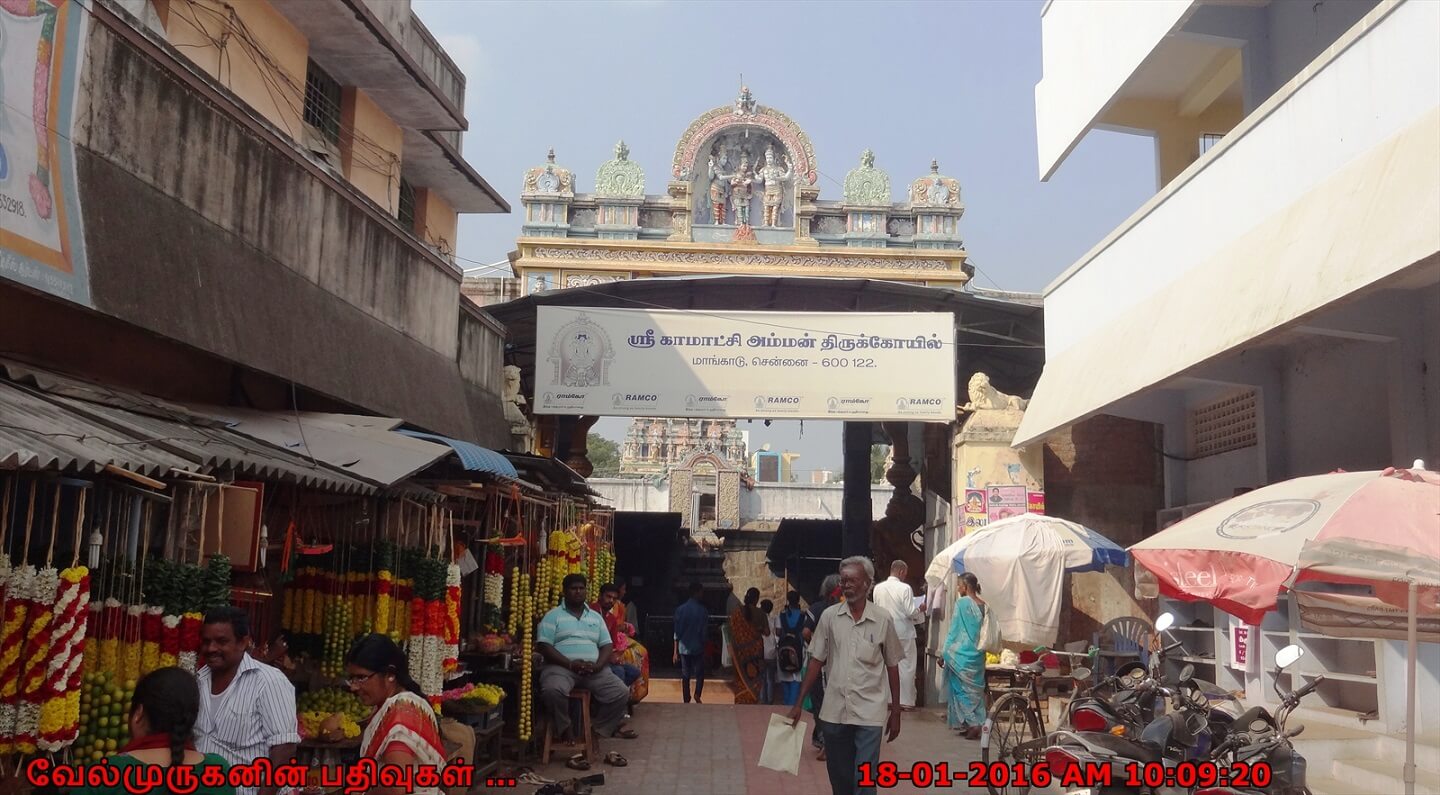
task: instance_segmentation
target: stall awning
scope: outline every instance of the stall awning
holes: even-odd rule
[[[192,462],[156,446],[145,438],[128,435],[77,413],[19,385],[0,380],[0,469],[55,470],[80,474],[97,472],[111,465],[148,476],[164,475],[172,469],[192,469]]]
[[[247,476],[350,494],[368,494],[377,491],[375,486],[320,464],[230,431],[164,403],[47,374],[30,372],[36,387],[0,380],[0,467],[89,473],[111,465],[158,478],[174,469],[204,473],[225,469]],[[7,367],[13,378],[17,368]]]
[[[379,485],[392,486],[451,454],[451,447],[390,431],[386,422],[347,422],[348,415],[276,413],[227,407],[213,407],[187,404],[187,408],[224,423],[226,427],[238,433],[315,460]]]
[[[1440,147],[1440,110],[1436,110],[1382,145],[1343,168],[1286,209],[1269,218],[1132,311],[1048,362],[1012,443],[1025,446],[1223,354],[1233,351],[1331,304],[1427,260],[1440,251]]]
[[[434,434],[405,430],[399,430],[395,432],[412,438],[423,439],[447,445],[452,449],[467,470],[490,474],[512,479],[518,479],[518,471],[503,455],[470,442],[450,438]]]

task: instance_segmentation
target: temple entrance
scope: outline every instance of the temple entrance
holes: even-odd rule
[[[626,356],[663,347],[665,333],[623,328],[604,314],[638,305],[711,320],[743,307],[852,316],[865,313],[946,312],[953,317],[954,340],[940,362],[922,373],[932,381],[951,373],[961,389],[981,370],[999,391],[1028,390],[1042,366],[1039,308],[992,301],[955,292],[864,280],[767,277],[632,280],[543,293],[488,309],[508,330],[507,363],[518,368],[537,451],[557,457],[585,476],[592,475],[586,438],[601,416],[629,417],[621,446],[636,462],[624,478],[590,480],[616,507],[617,576],[625,585],[656,680],[672,675],[673,615],[693,580],[705,586],[703,598],[712,618],[707,648],[713,677],[730,680],[724,619],[750,586],[779,606],[790,588],[800,592],[805,605],[817,597],[821,579],[846,555],[868,554],[883,580],[892,559],[906,559],[915,591],[923,586],[924,564],[950,538],[957,520],[955,490],[969,485],[953,465],[960,407],[969,397],[957,394],[944,419],[908,419],[908,404],[886,397],[877,419],[820,419],[843,400],[874,401],[893,387],[892,378],[855,379],[856,395],[821,393],[819,406],[793,417],[766,417],[769,405],[744,394],[739,404],[711,417],[689,407],[740,390],[738,382],[702,382],[708,354],[671,355],[676,370],[624,372]],[[790,422],[800,418],[841,430],[842,462],[840,484],[772,483],[757,476],[784,469],[783,449],[765,461],[745,441],[746,419]],[[570,308],[565,342],[539,338],[541,307]],[[871,483],[871,451],[879,444],[891,450],[883,482]],[[668,397],[680,400],[675,416],[654,408]],[[803,401],[814,386],[801,381],[792,395]],[[806,332],[780,327],[774,335],[804,338]],[[562,401],[573,401],[574,414],[556,413]],[[603,402],[586,405],[584,395],[597,392]]]

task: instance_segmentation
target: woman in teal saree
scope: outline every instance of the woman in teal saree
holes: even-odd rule
[[[946,639],[943,654],[947,672],[948,696],[947,721],[950,728],[961,729],[967,739],[978,739],[985,719],[985,653],[976,647],[986,606],[979,596],[980,587],[974,575],[967,572],[959,576],[959,595]]]

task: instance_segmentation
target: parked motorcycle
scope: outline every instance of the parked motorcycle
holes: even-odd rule
[[[1148,669],[1137,662],[1101,685],[1118,689],[1107,698],[1093,690],[1077,697],[1068,711],[1068,727],[1050,735],[1043,756],[1052,780],[1060,784],[1068,795],[1102,795],[1106,792],[1124,791],[1146,795],[1185,795],[1189,788],[1169,785],[1185,779],[1173,771],[1181,764],[1207,758],[1213,745],[1227,737],[1240,703],[1215,685],[1194,679],[1194,667],[1186,664],[1173,684],[1165,682],[1165,656],[1182,644],[1160,645]],[[1173,624],[1173,616],[1167,613],[1156,619],[1156,632],[1165,633]],[[1172,771],[1165,775],[1155,775],[1162,770]]]
[[[1279,685],[1279,675],[1304,656],[1304,650],[1294,644],[1277,651],[1274,689],[1281,698],[1280,707],[1273,716],[1262,706],[1252,707],[1236,718],[1230,735],[1216,750],[1212,758],[1220,768],[1233,774],[1242,770],[1250,772],[1244,786],[1209,787],[1197,790],[1196,795],[1311,795],[1306,783],[1307,766],[1304,757],[1294,749],[1292,739],[1303,732],[1304,726],[1287,727],[1288,719],[1303,698],[1313,692],[1325,679],[1321,675],[1294,692],[1284,694]]]

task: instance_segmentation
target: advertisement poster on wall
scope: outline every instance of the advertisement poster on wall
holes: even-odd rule
[[[91,303],[71,133],[79,74],[84,52],[87,14],[80,4],[42,2],[0,3],[0,139],[0,276],[89,307]]]
[[[964,503],[960,506],[961,516],[957,524],[958,531],[954,539],[957,540],[964,535],[987,525],[989,521],[986,509],[987,496],[985,489],[966,489]]]
[[[1022,485],[1007,485],[988,487],[987,511],[989,522],[995,522],[1004,519],[1025,514],[1028,505],[1027,488]]]
[[[1253,643],[1255,635],[1254,628],[1241,622],[1238,618],[1231,616],[1229,624],[1230,636],[1230,667],[1242,671],[1252,671],[1253,649]]]
[[[1038,491],[1029,491],[1027,495],[1027,511],[1032,514],[1041,515],[1045,515],[1045,497],[1044,492]]]
[[[954,316],[949,313],[780,312],[655,310],[544,306],[538,308],[534,408],[536,414],[689,418],[882,420],[920,422],[954,422],[956,411]]]

